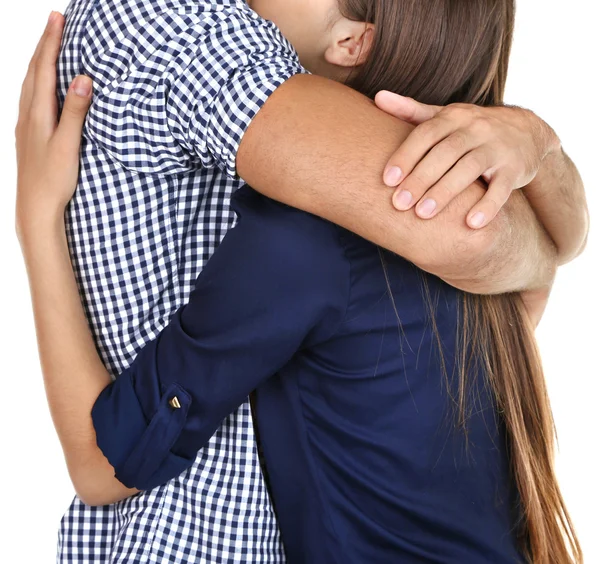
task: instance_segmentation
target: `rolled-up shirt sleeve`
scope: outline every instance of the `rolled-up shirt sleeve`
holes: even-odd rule
[[[198,168],[217,168],[232,177],[236,176],[235,161],[241,140],[252,120],[270,95],[291,76],[308,72],[302,67],[296,52],[274,23],[262,19],[242,0],[230,0],[218,3],[200,2],[185,9],[161,11],[149,20],[144,31],[133,30],[114,40],[123,44],[123,48],[99,55],[93,43],[84,45],[85,56],[95,61],[101,56],[102,67],[114,69],[112,79],[95,97],[88,115],[84,132],[104,153],[127,169],[144,174],[177,174]],[[136,55],[125,63],[117,54],[133,51]]]
[[[233,200],[241,221],[227,235],[199,277],[188,304],[178,310],[162,333],[142,350],[129,368],[101,393],[93,408],[92,415],[99,446],[114,468],[116,477],[129,488],[150,489],[178,475],[194,463],[198,450],[206,444],[226,416],[234,411],[261,382],[273,375],[301,349],[331,338],[342,321],[347,307],[349,266],[339,241],[338,228],[322,220],[276,203],[245,188]]]
[[[205,167],[216,166],[233,178],[236,174],[236,156],[242,138],[249,125],[268,98],[277,88],[294,75],[308,72],[301,66],[297,53],[273,23],[264,20],[247,8],[234,19],[227,18],[206,37],[198,53],[173,85],[167,107],[169,121],[174,135],[189,151],[197,156]],[[207,82],[208,68],[212,78]]]

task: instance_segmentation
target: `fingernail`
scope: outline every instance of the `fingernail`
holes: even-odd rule
[[[402,172],[400,168],[396,166],[392,166],[387,169],[384,174],[384,182],[388,187],[393,187],[399,184],[402,174]]]
[[[57,15],[57,12],[53,11],[52,11],[49,16],[48,21],[49,24],[56,20]]]
[[[474,228],[477,228],[482,226],[485,220],[485,216],[482,212],[478,212],[474,214],[473,214],[469,220],[469,225]]]
[[[406,210],[410,207],[412,200],[412,195],[409,191],[405,190],[400,191],[395,193],[393,202],[395,208],[402,211]]]
[[[88,78],[80,76],[76,78],[73,84],[73,90],[75,94],[81,97],[86,97],[90,94],[91,90],[91,82]]]
[[[436,202],[432,199],[428,198],[419,204],[417,208],[417,212],[419,216],[427,218],[431,216],[435,210],[436,206]]]

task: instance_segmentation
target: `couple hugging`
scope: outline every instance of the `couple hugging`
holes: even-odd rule
[[[59,535],[58,562],[444,563],[582,562],[581,551],[554,474],[552,418],[533,331],[544,310],[557,267],[575,258],[584,248],[589,221],[582,182],[552,129],[532,112],[502,105],[514,20],[512,0],[252,0],[73,0],[63,16],[53,12],[23,84],[17,133],[18,172],[17,227],[30,280],[41,361],[51,410],[77,496],[63,520]],[[56,88],[63,113],[57,123]]]

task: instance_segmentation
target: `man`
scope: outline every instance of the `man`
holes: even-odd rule
[[[143,97],[187,50],[176,41],[187,28],[179,15],[132,3],[137,8],[114,13],[102,4],[73,4],[59,65],[63,97],[72,76],[82,70],[97,82],[96,97],[84,132],[80,185],[69,212],[71,249],[89,317],[105,361],[115,374],[127,366],[141,346],[165,325],[171,313],[184,301],[198,273],[233,220],[226,201],[238,181],[208,166],[212,158],[231,174],[235,172],[265,194],[323,216],[401,254],[457,286],[473,291],[546,290],[551,282],[556,256],[527,204],[518,194],[488,229],[473,233],[463,222],[465,214],[481,197],[481,189],[474,185],[444,213],[426,223],[413,214],[394,214],[381,181],[385,162],[409,132],[407,127],[384,115],[354,92],[314,76],[297,76],[302,70],[284,41],[275,37],[276,55],[270,63],[271,83],[251,67],[238,73],[218,101],[219,135],[197,150],[193,140],[182,138],[179,119],[198,119],[186,113],[201,94],[194,89],[206,79],[206,61],[190,75],[174,73],[158,97]],[[278,561],[283,559],[275,521],[258,466],[248,404],[227,420],[189,471],[164,486],[109,507],[89,507],[76,500],[63,521],[59,558],[64,561]],[[535,183],[559,174],[573,190],[564,196],[570,205],[537,213],[555,240],[562,261],[578,253],[586,233],[585,206],[577,175],[549,135],[534,143],[530,135],[519,151],[541,162],[541,156],[553,152],[527,190],[537,195]],[[504,138],[508,147],[512,139],[505,132],[521,120],[504,108],[493,135],[479,137],[479,146],[490,147],[489,138]],[[429,138],[398,158],[405,176],[418,163],[428,142],[435,144],[435,126],[429,127]],[[74,481],[83,499],[97,504],[83,477]],[[142,29],[139,52],[132,50],[130,28]],[[462,128],[476,123],[474,109],[462,111]],[[222,9],[239,18],[242,7],[223,2]],[[562,186],[544,181],[545,192],[558,195]],[[415,175],[422,183],[411,190],[415,200],[428,181]],[[55,18],[47,33],[55,38],[61,29]],[[236,35],[229,47],[243,52],[244,44]],[[515,156],[510,167],[531,174]],[[169,46],[156,57],[157,45]],[[569,232],[555,228],[564,221]],[[402,185],[409,188],[410,174]]]

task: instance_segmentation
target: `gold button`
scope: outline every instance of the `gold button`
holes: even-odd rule
[[[181,405],[177,397],[178,396],[175,396],[169,400],[169,404],[172,408],[177,409],[181,408]]]

